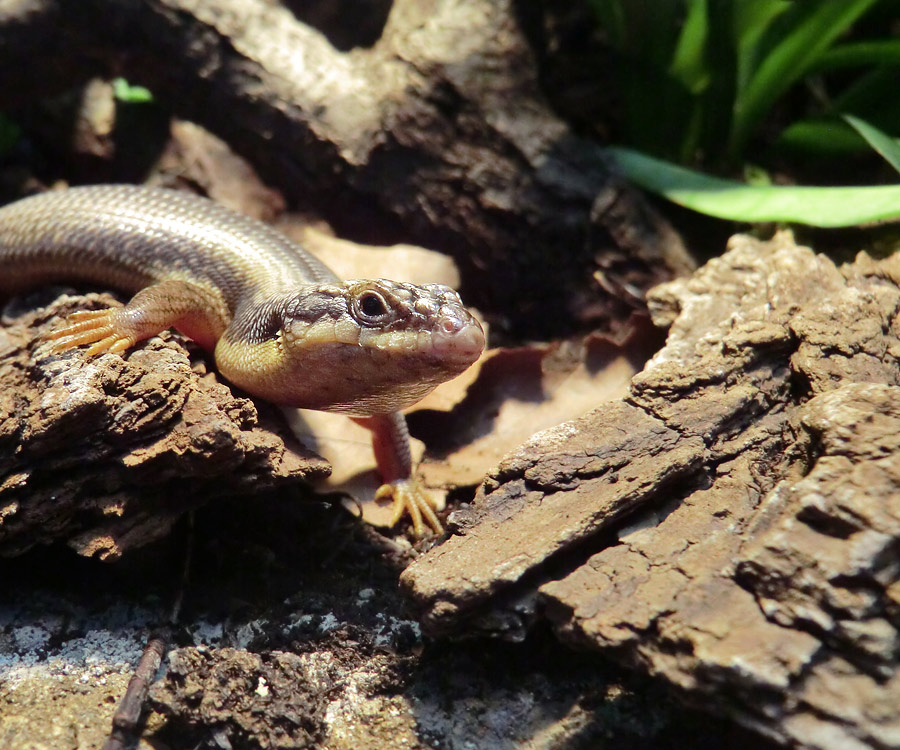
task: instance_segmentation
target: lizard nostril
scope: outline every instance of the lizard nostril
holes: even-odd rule
[[[462,320],[454,317],[446,317],[441,321],[440,326],[443,333],[450,334],[454,334],[461,330],[465,324]]]

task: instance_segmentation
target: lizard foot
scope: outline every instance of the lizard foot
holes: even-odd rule
[[[408,514],[412,523],[414,535],[418,538],[423,538],[427,533],[426,523],[437,535],[443,532],[443,526],[435,511],[442,510],[441,505],[428,493],[416,479],[401,479],[393,482],[381,485],[376,492],[375,497],[376,501],[391,499],[393,503],[393,514],[390,524],[393,528],[404,515]]]
[[[122,332],[117,320],[118,308],[109,309],[88,311],[77,311],[70,314],[67,319],[69,325],[49,333],[44,338],[55,342],[51,348],[51,353],[60,353],[85,344],[91,344],[86,353],[88,357],[106,352],[121,353],[136,343],[136,339],[132,336]]]

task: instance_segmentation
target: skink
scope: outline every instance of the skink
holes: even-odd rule
[[[52,333],[56,353],[89,343],[87,354],[122,353],[139,342],[173,326],[213,353],[221,375],[247,392],[280,405],[346,413],[372,429],[376,455],[384,483],[376,495],[393,499],[395,523],[407,512],[419,537],[427,524],[437,532],[442,528],[431,500],[414,479],[405,420],[399,410],[418,401],[440,383],[466,370],[481,354],[485,341],[483,330],[452,289],[441,285],[415,285],[378,279],[341,281],[314,256],[269,226],[229,210],[209,200],[178,191],[123,185],[72,188],[40,194],[0,207],[0,295],[55,281],[85,281],[134,294],[124,307],[72,313],[66,326]]]

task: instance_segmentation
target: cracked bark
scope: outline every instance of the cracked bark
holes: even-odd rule
[[[115,302],[108,295],[62,298],[45,307],[14,303],[5,308],[0,342],[0,555],[13,556],[39,544],[63,541],[80,554],[108,560],[162,537],[186,511],[218,498],[254,498],[264,491],[294,488],[329,472],[326,462],[297,443],[275,408],[233,395],[229,388],[208,375],[204,358],[192,356],[177,340],[154,339],[125,359],[112,354],[85,362],[79,350],[64,356],[42,356],[35,343],[69,312]]]
[[[485,630],[515,638],[538,617],[550,620],[564,640],[609,654],[634,668],[666,679],[690,701],[726,714],[776,740],[808,748],[896,747],[900,739],[900,564],[900,299],[898,259],[876,262],[864,255],[842,269],[782,234],[767,243],[738,236],[725,256],[710,262],[690,279],[659,286],[649,297],[657,323],[671,326],[667,344],[633,380],[630,397],[538,435],[504,460],[480,490],[473,506],[458,516],[456,534],[408,568],[402,580],[424,609],[426,622],[434,633]]]
[[[8,0],[0,5],[0,41],[5,65],[0,67],[0,107],[13,108],[50,89],[83,80],[87,71],[125,76],[148,87],[179,115],[203,124],[227,140],[292,200],[310,204],[342,234],[364,241],[414,241],[453,253],[462,268],[466,300],[532,334],[564,330],[573,323],[611,327],[642,302],[643,290],[692,267],[678,238],[638,195],[609,172],[599,147],[577,137],[548,109],[539,89],[534,56],[519,26],[511,0],[396,0],[378,42],[369,48],[338,52],[319,32],[298,21],[286,8],[261,0]],[[48,55],[32,55],[38,45]]]

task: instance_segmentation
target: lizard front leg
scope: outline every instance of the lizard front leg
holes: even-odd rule
[[[442,533],[443,527],[437,513],[443,507],[426,490],[419,479],[414,476],[409,441],[409,433],[405,418],[401,412],[353,419],[372,431],[372,441],[378,469],[384,482],[376,491],[375,500],[393,500],[393,514],[390,525],[394,527],[406,514],[410,516],[415,536],[419,538],[426,536],[426,526],[431,528],[436,534]]]
[[[177,280],[164,280],[142,289],[124,306],[91,311],[76,311],[67,318],[67,325],[48,334],[46,338],[55,341],[51,351],[58,353],[86,344],[92,344],[87,351],[88,356],[109,352],[122,353],[140,341],[152,337],[174,326],[208,350],[212,350],[227,322],[224,304],[213,292],[193,283]]]

